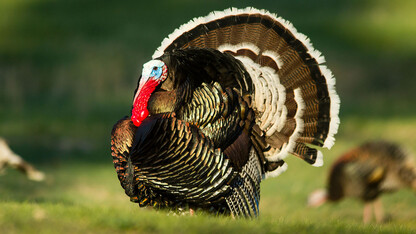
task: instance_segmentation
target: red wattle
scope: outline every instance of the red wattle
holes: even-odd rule
[[[138,127],[142,122],[149,114],[148,110],[147,109],[148,101],[152,93],[159,84],[160,83],[152,79],[149,79],[142,88],[141,90],[138,90],[139,94],[135,100],[134,101],[133,106],[132,115],[131,119],[134,125]]]

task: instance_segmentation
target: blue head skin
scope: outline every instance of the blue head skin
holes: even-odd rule
[[[144,85],[149,81],[152,80],[159,82],[159,83],[163,81],[166,77],[166,75],[162,75],[163,73],[163,68],[165,65],[163,61],[159,60],[151,60],[143,65],[142,74],[136,94],[134,100],[136,99]]]
[[[163,72],[163,69],[162,69],[165,64],[160,60],[151,60],[143,65],[142,76],[140,83],[142,83],[142,81],[146,82],[148,79],[152,79],[156,80],[160,79],[161,76]]]
[[[162,72],[162,70],[163,64],[158,66],[153,66],[152,70],[149,76],[149,77],[153,77],[153,79],[158,80],[156,79],[160,79]]]

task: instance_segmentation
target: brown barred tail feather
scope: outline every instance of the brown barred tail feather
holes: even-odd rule
[[[251,104],[256,113],[256,122],[266,137],[266,141],[271,149],[264,154],[269,162],[277,162],[284,158],[290,153],[303,159],[314,166],[322,166],[322,153],[309,145],[331,148],[334,143],[334,136],[338,130],[339,120],[338,116],[340,100],[335,90],[335,80],[330,70],[324,64],[325,60],[319,51],[315,50],[307,37],[296,30],[291,23],[266,11],[252,8],[240,9],[231,8],[221,12],[213,12],[207,16],[196,18],[185,24],[168,36],[154,54],[152,58],[157,58],[167,52],[177,49],[182,49],[191,47],[212,48],[232,55],[240,61],[250,75],[251,80],[240,80],[239,82],[246,85],[248,90],[253,90]]]

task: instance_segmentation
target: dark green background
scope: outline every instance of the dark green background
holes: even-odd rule
[[[1,0],[0,5],[0,136],[6,137],[14,148],[30,160],[42,163],[58,162],[75,159],[109,162],[109,136],[112,126],[120,117],[129,114],[133,94],[142,64],[148,60],[164,38],[176,28],[194,17],[207,15],[212,10],[222,10],[232,6],[240,8],[250,6],[268,10],[292,22],[299,31],[309,36],[315,47],[325,55],[328,67],[332,70],[337,80],[337,90],[341,99],[341,120],[351,117],[363,118],[367,120],[400,117],[413,118],[416,113],[414,102],[416,98],[416,17],[414,13],[416,3],[410,0],[404,1],[347,0],[295,1],[291,0],[279,1],[195,1],[185,0],[145,1],[39,0]]]

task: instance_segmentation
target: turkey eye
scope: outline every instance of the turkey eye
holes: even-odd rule
[[[153,67],[153,70],[156,71],[158,69],[155,65],[155,67]]]

